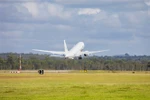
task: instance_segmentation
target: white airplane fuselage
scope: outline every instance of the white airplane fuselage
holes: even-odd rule
[[[76,44],[71,50],[66,53],[65,58],[74,59],[74,57],[76,57],[80,56],[81,53],[84,48],[84,43],[82,42],[80,42]]]

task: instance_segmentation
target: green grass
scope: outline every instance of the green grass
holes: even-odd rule
[[[91,72],[93,73],[45,73],[44,75],[40,75],[36,73],[24,73],[18,74],[4,73],[0,73],[0,100],[150,100],[150,74],[142,73],[136,73],[134,74],[125,72],[123,73],[105,73],[107,72],[99,73],[95,73]]]

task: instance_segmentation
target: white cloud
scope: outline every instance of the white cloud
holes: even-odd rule
[[[63,25],[56,25],[56,27],[55,25],[56,29],[63,30],[67,30],[68,31],[72,29],[72,27],[71,26]]]
[[[32,15],[34,17],[36,17],[37,16],[39,12],[38,11],[38,5],[34,2],[28,2],[23,4],[28,10]]]
[[[100,26],[100,25],[111,28],[120,28],[122,23],[121,22],[119,16],[119,14],[117,13],[110,13],[103,11],[102,12],[98,14],[95,16],[94,15],[93,21],[95,24],[94,28],[96,26]]]
[[[57,4],[53,4],[49,3],[50,4],[44,5],[48,7],[48,14],[49,12],[50,16],[59,17],[65,19],[70,17],[71,15],[69,12],[65,11],[63,6]]]
[[[78,15],[88,15],[99,14],[97,13],[101,12],[101,10],[97,8],[84,8],[82,9],[81,9],[78,11]]]
[[[150,17],[150,7],[149,9],[150,5],[150,0],[145,0],[145,3],[148,7],[148,14]]]
[[[149,7],[150,5],[150,0],[145,0],[145,5],[146,3]]]
[[[144,1],[142,0],[53,0],[57,3],[65,4],[69,4],[73,5],[71,4],[77,5],[75,4],[79,5],[77,4],[81,5],[92,4],[96,5],[94,4],[105,4],[112,3],[110,4],[115,3],[134,3]]]
[[[97,14],[94,18],[93,20],[96,22],[102,20],[106,19],[107,17],[108,19],[108,15],[109,16],[107,12],[103,11],[100,12],[102,13]]]
[[[55,17],[63,19],[67,19],[71,17],[71,12],[65,10],[63,5],[53,3],[47,2],[26,2],[22,4],[24,5],[23,6],[28,9],[28,12],[34,17],[35,17],[39,19],[46,19],[44,18],[49,19],[51,17]]]
[[[9,2],[6,3],[0,2],[0,22],[1,20],[0,27],[1,31],[0,32],[0,39],[2,40],[1,44],[6,42],[11,43],[12,47],[9,45],[5,45],[5,47],[2,47],[4,52],[8,51],[13,51],[12,48],[13,46],[15,52],[22,51],[22,52],[26,51],[30,51],[32,47],[38,46],[42,48],[54,49],[56,47],[52,45],[48,46],[42,44],[58,44],[58,48],[62,44],[61,40],[66,39],[71,45],[79,41],[83,41],[87,44],[85,49],[94,47],[97,50],[105,48],[114,49],[117,51],[110,51],[110,54],[118,53],[122,52],[139,50],[139,54],[141,51],[140,47],[142,45],[144,50],[147,47],[149,49],[149,25],[148,21],[149,21],[147,9],[150,9],[148,5],[150,5],[148,0],[147,5],[143,2],[147,2],[144,0],[85,0],[59,0],[51,2],[51,0],[37,0],[30,2],[30,0],[23,0],[24,2],[17,0],[13,0],[17,2]],[[16,47],[15,48],[15,44],[24,46],[24,48]],[[133,38],[131,34],[135,34],[137,38]],[[130,45],[134,48],[129,50]],[[144,53],[149,55],[149,51],[148,51]],[[93,45],[102,45],[96,47]],[[55,39],[56,36],[59,39]],[[90,41],[91,38],[94,41]],[[11,0],[7,0],[8,1],[13,1]]]
[[[112,14],[114,15],[110,15],[104,22],[104,24],[107,24],[105,25],[113,28],[117,28],[121,27],[121,23],[118,15],[116,14]]]
[[[120,15],[121,20],[124,24],[125,26],[130,27],[136,28],[143,27],[144,24],[147,24],[148,16],[148,15],[147,11],[138,11],[134,12],[121,12]]]
[[[84,3],[88,0],[53,0],[57,3],[60,3],[63,4],[61,3],[66,4],[79,4]]]
[[[0,33],[0,37],[9,38],[13,39],[14,38],[18,38],[22,36],[22,31],[1,31]]]

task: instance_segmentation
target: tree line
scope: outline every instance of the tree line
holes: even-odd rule
[[[84,59],[80,60],[76,59],[72,60],[73,59],[67,59],[52,57],[48,55],[44,54],[36,54],[28,53],[26,54],[22,53],[21,62],[22,60],[22,70],[36,70],[40,69],[51,70],[109,70],[113,71],[117,70],[122,71],[145,71],[150,70],[150,56],[145,56],[147,55],[141,56],[131,56],[127,54],[126,54],[122,56],[99,56],[101,57],[95,56],[91,57],[87,57]],[[19,59],[20,54],[16,53],[1,53],[0,56],[0,70],[14,70],[19,69],[19,63],[20,57]]]

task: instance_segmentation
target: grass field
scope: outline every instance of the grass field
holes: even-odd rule
[[[79,73],[74,72],[72,73],[45,73],[44,75],[40,75],[37,73],[22,73],[18,74],[8,73],[0,73],[0,100],[150,100],[150,74],[148,73],[143,72],[135,73],[134,74],[130,72],[117,73],[99,72],[93,73],[95,72]]]

